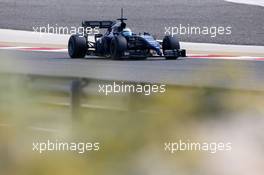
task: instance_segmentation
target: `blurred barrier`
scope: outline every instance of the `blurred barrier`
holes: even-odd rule
[[[144,94],[136,93],[114,93],[107,95],[99,92],[99,85],[106,84],[111,84],[113,81],[105,80],[98,80],[82,78],[52,77],[43,76],[27,75],[13,75],[10,74],[6,75],[0,75],[7,77],[5,83],[1,85],[3,89],[5,85],[8,90],[8,84],[10,84],[14,78],[19,80],[19,88],[25,88],[26,90],[35,93],[32,97],[35,101],[33,102],[44,104],[69,108],[71,113],[72,119],[76,119],[80,118],[80,109],[108,110],[121,111],[137,111],[151,113],[155,113],[155,111],[148,111],[141,106],[133,103],[136,101],[140,102],[144,101],[144,102],[153,100],[160,95],[155,95],[157,94],[145,96]],[[167,85],[167,88],[174,88],[191,89],[193,88],[202,90],[206,87],[190,87],[171,85]],[[213,89],[217,91],[221,90],[227,90],[222,88],[206,88],[209,92]],[[263,93],[260,91],[256,91],[234,90],[237,92],[250,92]],[[126,82],[129,84],[139,84],[143,85],[146,83]],[[112,100],[121,101],[121,103],[115,104]],[[127,100],[115,100],[119,98],[124,98]],[[211,96],[208,96],[206,100],[210,101]],[[95,102],[97,103],[91,103],[91,101]],[[233,91],[229,89],[228,91]]]
[[[79,80],[73,80],[71,84],[71,112],[72,118],[79,118],[79,109],[81,105],[81,99],[80,101],[82,94],[82,82]]]
[[[107,110],[128,112],[159,113],[161,110],[154,107],[150,109],[145,108],[145,106],[139,103],[149,104],[158,99],[161,101],[164,99],[169,98],[172,94],[167,95],[163,94],[161,99],[159,99],[159,95],[155,94],[146,96],[144,94],[136,93],[115,93],[107,95],[99,92],[99,85],[106,84],[111,84],[113,81],[105,80],[98,80],[82,78],[71,78],[53,77],[29,75],[13,75],[9,74],[7,75],[0,75],[6,77],[6,82],[0,86],[5,89],[3,86],[7,86],[6,89],[8,89],[8,84],[12,83],[14,78],[19,80],[19,87],[31,92],[36,95],[31,95],[32,100],[36,103],[45,104],[47,105],[61,107],[69,109],[70,113],[72,119],[78,119],[81,117],[80,111],[81,109],[88,110]],[[212,88],[208,88],[205,91],[203,87],[184,87],[172,85],[167,85],[167,88],[173,89],[177,88],[181,88],[187,90],[192,88],[211,93],[212,92]],[[205,95],[207,99],[204,99],[206,105],[210,105],[210,103],[217,105],[216,101],[212,101],[215,97],[211,95]],[[213,88],[214,92],[218,92],[226,89],[219,89]],[[139,84],[144,85],[144,83],[128,82],[126,83],[133,84]],[[158,106],[162,106],[166,108],[166,105],[160,104]],[[218,98],[219,95],[214,95]],[[241,91],[236,90],[237,93]],[[245,92],[241,90],[242,94]],[[168,109],[169,111],[173,109]]]
[[[99,92],[99,84],[111,84],[112,81],[104,80],[97,80],[82,78],[70,78],[38,76],[32,75],[27,75],[1,74],[2,80],[4,76],[5,77],[3,81],[0,85],[3,93],[7,89],[14,86],[13,83],[16,82],[16,87],[23,91],[30,92],[27,97],[30,96],[33,104],[42,104],[66,108],[70,110],[71,118],[74,120],[80,118],[80,109],[101,110],[106,110],[128,112],[135,109],[135,105],[131,103],[135,95],[137,97],[141,95],[131,93],[131,94],[124,93],[118,94],[118,93],[106,95]],[[115,103],[111,100],[116,99],[125,99],[125,104],[123,100],[116,100],[120,103]],[[136,84],[134,81],[128,84]],[[5,101],[4,97],[2,97],[2,101]],[[92,98],[93,103],[89,98]],[[143,85],[145,83],[138,83]],[[152,98],[149,95],[148,98]]]

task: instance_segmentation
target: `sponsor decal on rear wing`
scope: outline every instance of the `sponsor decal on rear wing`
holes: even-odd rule
[[[96,28],[108,28],[113,27],[111,26],[115,24],[115,21],[83,21],[82,23],[82,27],[87,28],[85,27]]]

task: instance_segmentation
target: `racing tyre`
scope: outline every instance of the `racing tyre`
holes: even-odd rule
[[[124,54],[125,50],[126,52],[127,46],[127,42],[126,38],[120,35],[116,36],[114,36],[111,41],[110,46],[110,52],[112,59],[121,59],[121,58]]]
[[[111,39],[104,37],[102,39],[102,46],[104,50],[104,54],[107,55],[111,54],[110,53],[110,47]]]
[[[163,52],[164,54],[166,50],[177,51],[179,50],[180,48],[180,44],[177,38],[175,37],[169,36],[165,36],[163,40],[162,45]],[[177,59],[178,57],[178,55],[176,51],[176,54],[173,56],[165,56],[166,59]]]
[[[72,35],[69,40],[68,45],[68,52],[71,58],[84,58],[86,54],[88,49],[87,42],[86,38],[83,36],[76,34],[77,35]]]
[[[95,44],[96,52],[97,54],[102,55],[105,53],[103,45],[103,43],[101,43],[98,41],[97,40]]]

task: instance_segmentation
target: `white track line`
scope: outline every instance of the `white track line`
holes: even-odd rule
[[[264,1],[262,0],[226,0],[224,1],[230,2],[242,4],[253,5],[260,6],[264,6]]]
[[[46,45],[44,44],[50,45],[48,44],[59,45],[64,45],[68,43],[68,40],[70,35],[63,35],[44,33],[40,33],[29,31],[16,30],[4,29],[0,29],[0,42],[7,42],[20,43],[35,44],[39,44]]]
[[[63,48],[59,48],[55,49],[57,48],[41,47],[31,47],[15,46],[10,47],[8,46],[0,46],[0,50],[14,50],[29,51],[35,51],[50,52],[67,52],[68,50]]]
[[[29,49],[33,47],[26,47],[16,46],[18,47],[14,46],[16,47],[3,46],[1,47],[0,45],[0,49],[3,50],[14,50],[25,49]]]

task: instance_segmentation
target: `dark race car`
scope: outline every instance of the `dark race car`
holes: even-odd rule
[[[90,39],[89,34],[85,33],[84,35],[79,34],[75,34],[70,37],[68,44],[68,52],[71,58],[82,58],[88,55],[102,56],[114,59],[121,59],[125,58],[138,59],[144,59],[148,57],[159,56],[163,56],[167,59],[176,59],[179,57],[186,57],[186,51],[181,49],[179,42],[176,37],[168,36],[164,37],[163,41],[157,41],[153,36],[148,33],[138,34],[133,33],[130,29],[126,27],[126,23],[124,21],[128,19],[123,18],[123,8],[121,11],[121,18],[117,19],[119,22],[113,21],[85,21],[81,24],[85,28],[93,28],[106,29],[105,35],[99,34],[95,34],[92,42]]]

